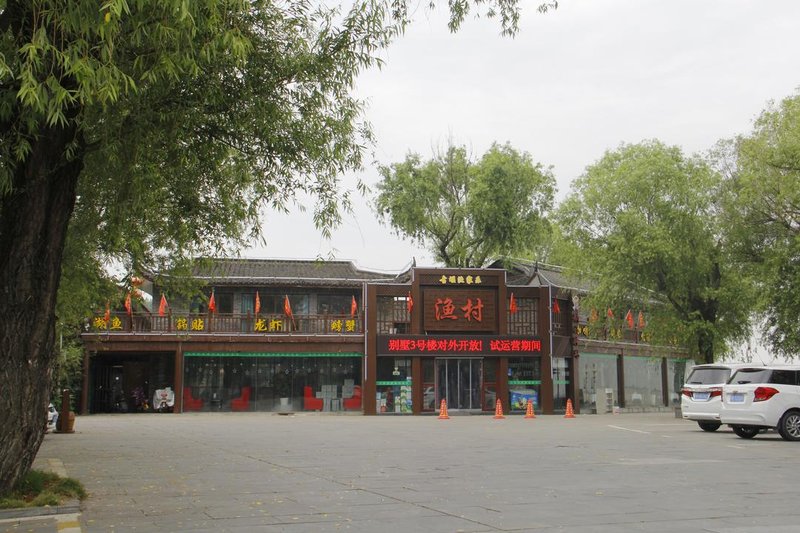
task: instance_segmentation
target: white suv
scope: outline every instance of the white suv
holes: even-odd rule
[[[696,421],[702,430],[711,432],[715,431],[721,426],[719,414],[721,404],[722,388],[736,369],[745,366],[741,364],[731,364],[718,363],[714,364],[701,364],[693,367],[681,391],[681,414],[684,419]]]
[[[800,441],[800,366],[788,366],[752,367],[738,369],[723,388],[723,400],[720,416],[721,422],[729,425],[740,438],[752,438],[762,430],[769,429],[777,429],[783,439],[791,441]]]

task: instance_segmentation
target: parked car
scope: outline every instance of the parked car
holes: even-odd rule
[[[56,427],[59,415],[57,410],[51,402],[48,407],[47,413],[47,417],[46,432],[53,431],[57,428]]]
[[[712,432],[717,430],[721,425],[719,414],[721,405],[722,387],[729,379],[735,370],[746,365],[736,364],[715,363],[697,365],[692,368],[681,391],[681,412],[684,419],[696,421],[702,430]]]
[[[738,369],[723,388],[720,416],[721,423],[729,425],[739,437],[748,439],[767,429],[776,429],[784,440],[800,441],[800,366],[792,365],[743,368]]]

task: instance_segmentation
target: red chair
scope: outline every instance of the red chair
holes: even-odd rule
[[[183,411],[198,411],[203,409],[204,401],[200,398],[195,399],[192,395],[191,387],[184,387],[183,392]]]
[[[248,411],[251,392],[251,386],[245,386],[241,388],[241,393],[240,397],[231,399],[230,405],[232,411]]]
[[[314,410],[321,411],[323,408],[323,399],[314,397],[313,390],[311,386],[304,386],[303,407],[304,410]]]
[[[353,396],[350,398],[346,398],[342,400],[342,405],[345,410],[359,410],[362,408],[361,387],[356,384],[353,388]]]

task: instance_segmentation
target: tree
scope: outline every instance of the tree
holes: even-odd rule
[[[116,260],[129,273],[240,244],[246,234],[260,236],[259,209],[266,204],[283,209],[298,191],[317,199],[313,218],[324,231],[339,221],[339,206],[347,204],[348,196],[337,180],[342,170],[358,168],[371,135],[363,121],[363,105],[350,94],[359,71],[377,63],[376,53],[400,33],[409,21],[405,1],[358,0],[343,14],[340,8],[313,7],[307,2],[272,3],[261,0],[209,0],[201,3],[178,0],[0,0],[0,288],[0,378],[4,393],[0,398],[0,494],[6,492],[30,467],[41,442],[55,354],[55,311],[68,228],[75,243],[100,266]],[[519,11],[516,1],[483,3],[486,14],[500,16],[505,31],[514,32]],[[455,29],[465,15],[462,2],[450,21]]]
[[[469,161],[466,148],[453,146],[424,164],[417,154],[409,154],[404,162],[380,168],[382,177],[374,205],[377,215],[384,221],[388,221],[398,235],[409,238],[429,247],[437,260],[450,267],[480,267],[492,256],[508,256],[530,252],[546,240],[549,224],[546,217],[552,206],[556,183],[550,169],[532,161],[530,154],[519,152],[508,145],[495,144],[476,162]]]
[[[793,357],[800,349],[800,336],[797,320],[800,315],[800,95],[794,95],[768,107],[755,122],[753,131],[732,143],[734,159],[729,172],[730,199],[725,208],[726,227],[731,228],[730,241],[744,269],[756,283],[760,297],[759,306],[765,317],[765,336],[773,349],[787,357]]]
[[[717,223],[720,177],[702,159],[685,157],[679,148],[666,146],[656,140],[610,150],[575,182],[573,192],[560,207],[557,218],[568,241],[573,243],[572,263],[580,270],[589,274],[596,285],[595,300],[608,302],[639,301],[660,324],[654,338],[666,341],[673,338],[688,344],[703,362],[713,362],[715,355],[723,351],[724,341],[745,336],[747,323],[748,286],[730,274],[730,264]]]

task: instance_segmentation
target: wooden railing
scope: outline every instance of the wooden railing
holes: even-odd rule
[[[593,322],[584,320],[575,325],[575,332],[578,337],[609,341],[639,343],[647,344],[650,340],[647,331],[638,328],[635,323],[633,328],[629,327],[625,322],[608,323],[602,320],[597,320]]]
[[[297,315],[291,318],[282,314],[237,314],[209,313],[203,314],[181,313],[168,313],[163,316],[147,313],[111,313],[107,319],[105,315],[95,315],[88,326],[88,331],[99,333],[172,333],[184,335],[215,333],[237,334],[327,334],[332,335],[363,334],[363,321],[360,315]]]

